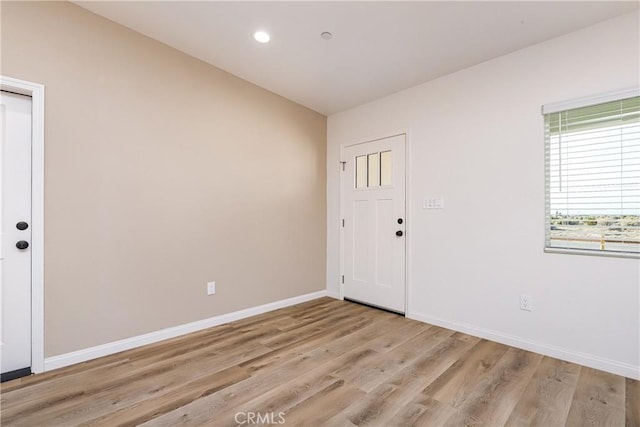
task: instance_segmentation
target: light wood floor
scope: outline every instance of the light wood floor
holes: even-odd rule
[[[212,425],[229,426],[247,421],[247,412],[258,413],[277,424],[284,418],[286,426],[311,426],[376,425],[381,426],[500,425],[640,426],[640,389],[637,381],[469,336],[356,304],[325,298],[55,371],[8,382],[1,385],[1,420],[3,426],[104,425]]]

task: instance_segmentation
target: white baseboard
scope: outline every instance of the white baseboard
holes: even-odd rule
[[[76,351],[56,356],[46,358],[44,362],[44,370],[48,371],[105,356],[149,344],[209,328],[260,314],[323,297],[328,295],[326,290],[319,291],[270,303],[185,324],[133,337]]]
[[[519,337],[505,334],[500,332],[461,323],[445,320],[422,314],[421,313],[407,313],[408,318],[475,336],[544,355],[571,362],[630,378],[640,380],[640,367],[622,362],[595,356],[535,342]]]

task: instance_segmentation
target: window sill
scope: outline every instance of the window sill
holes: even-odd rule
[[[640,259],[640,254],[632,253],[617,252],[613,252],[590,250],[573,249],[561,248],[551,248],[547,247],[543,249],[545,253],[567,254],[574,255],[581,255],[601,257],[627,258],[634,259]]]

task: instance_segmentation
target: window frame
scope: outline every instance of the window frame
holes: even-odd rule
[[[609,102],[618,101],[628,98],[636,97],[640,96],[640,87],[636,86],[619,90],[575,99],[566,101],[555,102],[543,105],[541,109],[543,123],[544,159],[544,195],[545,199],[544,206],[544,222],[543,247],[544,253],[583,255],[601,257],[627,258],[636,259],[640,259],[640,253],[607,251],[602,251],[587,249],[548,247],[548,236],[550,225],[550,209],[549,168],[547,153],[547,144],[546,137],[544,133],[544,125],[545,115]]]

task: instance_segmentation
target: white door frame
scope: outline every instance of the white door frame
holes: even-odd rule
[[[344,284],[343,280],[344,272],[344,229],[342,226],[342,220],[344,216],[343,185],[344,175],[342,172],[342,162],[345,161],[344,156],[344,148],[352,146],[366,143],[401,135],[405,135],[405,238],[405,312],[404,317],[410,317],[410,283],[409,266],[411,242],[411,219],[410,180],[410,129],[399,129],[399,130],[377,134],[340,145],[340,165],[339,170],[340,178],[339,183],[340,187],[339,194],[339,226],[340,246],[339,250],[340,258],[340,276],[338,280],[340,291],[339,299],[344,300]]]
[[[31,312],[32,316],[31,329],[31,369],[34,374],[44,372],[44,89],[44,85],[4,76],[0,76],[0,89],[32,97],[32,162],[31,225]]]

